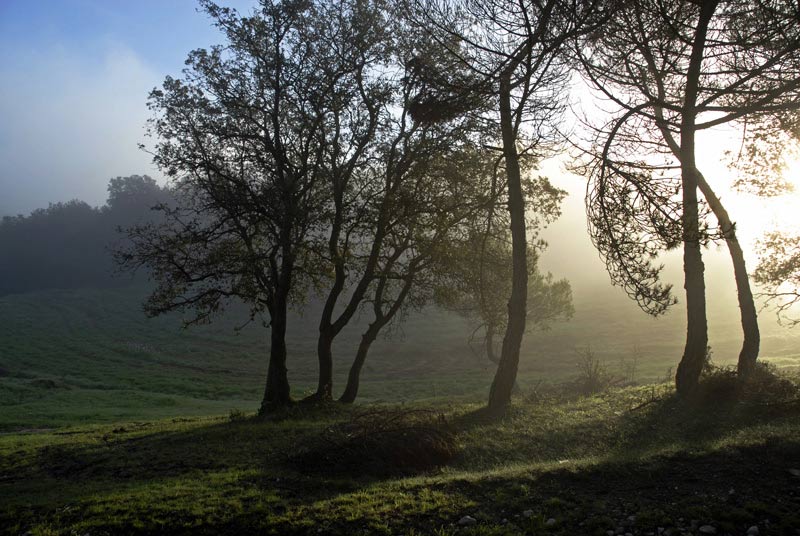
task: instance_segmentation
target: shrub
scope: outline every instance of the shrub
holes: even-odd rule
[[[697,395],[704,400],[713,401],[744,401],[762,403],[779,403],[796,399],[798,395],[798,386],[788,379],[779,374],[774,366],[765,362],[757,362],[754,369],[749,376],[743,379],[738,376],[736,368],[732,366],[724,367],[714,366],[709,360],[703,372]]]
[[[576,349],[579,359],[577,366],[579,371],[579,375],[574,382],[574,389],[579,393],[585,395],[590,395],[606,391],[612,385],[612,378],[602,360],[596,356],[590,347],[582,349]]]
[[[246,416],[245,412],[237,408],[232,408],[229,413],[229,422],[240,422],[246,420]]]
[[[430,470],[444,465],[454,457],[458,450],[455,433],[442,414],[428,410],[372,409],[352,415],[349,421],[330,426],[305,449],[293,456],[291,461],[301,470],[315,472],[385,475],[415,473]]]

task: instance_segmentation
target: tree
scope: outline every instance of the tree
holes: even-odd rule
[[[767,235],[761,244],[765,252],[756,269],[754,279],[767,290],[761,295],[766,299],[766,305],[775,307],[779,320],[785,322],[792,327],[800,324],[800,320],[793,313],[793,309],[800,301],[800,236],[774,232]]]
[[[323,217],[329,227],[316,253],[332,273],[332,280],[325,297],[319,324],[317,351],[319,365],[318,388],[311,400],[331,400],[333,387],[333,341],[355,314],[369,287],[384,234],[384,223],[369,207],[375,188],[371,182],[379,181],[372,169],[380,159],[378,145],[384,142],[390,126],[387,115],[396,87],[384,75],[392,50],[386,6],[380,2],[341,1],[320,6],[320,14],[314,20],[321,38],[318,47],[328,59],[318,64],[330,83],[325,96],[327,113],[323,115],[320,132],[322,153],[322,169],[329,198]],[[347,283],[356,282],[343,309],[337,314],[336,309],[347,288]],[[367,249],[368,253],[359,251],[359,247]]]
[[[436,290],[436,302],[476,323],[474,333],[482,332],[486,358],[497,365],[499,361],[495,340],[506,328],[506,301],[510,292],[512,251],[509,246],[507,216],[499,196],[498,200],[483,217],[472,221],[472,226],[459,241],[451,243],[451,253],[439,269],[445,276]],[[565,279],[555,281],[551,273],[543,274],[538,269],[538,259],[547,246],[546,241],[534,239],[530,242],[527,255],[528,263],[527,329],[548,329],[550,322],[569,318],[573,315],[571,287]],[[537,217],[528,219],[529,235],[535,238],[542,226],[555,220],[560,214],[560,203],[566,193],[551,186],[547,179],[541,177],[527,181],[526,189],[537,210]]]
[[[155,115],[150,131],[158,140],[154,149],[154,162],[172,179],[177,205],[162,207],[164,222],[135,228],[129,233],[134,245],[120,258],[127,267],[148,265],[158,285],[146,306],[151,315],[177,309],[194,311],[189,323],[206,321],[235,298],[249,304],[253,320],[264,313],[271,337],[269,364],[261,413],[291,403],[287,369],[286,331],[288,303],[314,281],[305,259],[311,255],[310,236],[321,229],[320,208],[324,203],[323,174],[325,116],[330,112],[328,91],[338,70],[321,68],[333,58],[323,46],[319,26],[314,21],[322,4],[300,0],[263,0],[250,17],[205,0],[200,3],[226,38],[228,44],[190,52],[183,79],[167,78],[162,87],[151,92],[149,104]]]
[[[460,235],[490,203],[489,183],[495,157],[472,139],[469,128],[453,128],[449,125],[427,125],[413,122],[408,134],[416,133],[393,147],[385,157],[386,195],[380,196],[382,237],[375,261],[375,266],[365,305],[371,313],[371,321],[362,336],[348,376],[348,380],[340,401],[351,404],[357,396],[361,372],[371,346],[381,331],[409,308],[419,308],[432,301],[435,289],[441,285],[441,263],[451,255]],[[401,124],[409,119],[405,111],[401,118]]]
[[[558,138],[556,122],[564,110],[569,67],[560,51],[570,38],[593,27],[602,20],[599,1],[574,2],[555,0],[509,2],[465,0],[461,2],[420,2],[417,16],[421,26],[437,44],[447,49],[456,68],[445,72],[435,70],[430,75],[431,87],[421,95],[418,116],[435,120],[450,114],[483,112],[483,118],[497,129],[495,135],[501,142],[508,196],[509,220],[512,243],[512,280],[506,327],[499,364],[489,395],[488,408],[491,413],[502,414],[509,405],[518,367],[520,347],[525,330],[528,278],[525,210],[520,161],[528,157],[541,158],[556,145]],[[493,107],[495,114],[485,113]]]
[[[707,239],[724,238],[731,255],[737,285],[744,340],[739,359],[739,372],[744,378],[753,367],[758,354],[759,336],[756,310],[735,224],[696,164],[696,134],[704,130],[768,115],[793,106],[791,99],[798,85],[794,69],[785,70],[785,62],[797,53],[796,7],[787,2],[652,1],[623,4],[610,19],[606,31],[578,44],[578,56],[592,85],[620,110],[617,116],[600,132],[589,171],[598,182],[589,204],[603,202],[610,176],[620,185],[615,191],[636,198],[623,209],[639,211],[640,230],[641,245],[632,245],[621,227],[601,222],[613,212],[595,209],[596,237],[606,232],[604,256],[614,268],[611,275],[648,291],[636,291],[658,305],[656,314],[670,303],[669,288],[658,284],[658,268],[651,267],[646,257],[656,253],[659,241],[666,247],[674,246],[674,222],[679,218],[683,251],[688,323],[686,347],[675,380],[682,394],[695,388],[706,356],[707,336],[702,248]],[[718,229],[708,229],[697,194],[698,187],[718,222]],[[680,169],[680,186],[670,195],[669,173]],[[620,144],[629,150],[628,155],[614,148]],[[680,204],[675,205],[675,194],[681,193]]]

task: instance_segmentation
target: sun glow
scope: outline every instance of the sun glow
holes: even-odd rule
[[[771,197],[766,197],[738,190],[733,186],[739,172],[731,166],[731,154],[737,154],[741,141],[736,132],[717,130],[706,133],[698,139],[697,162],[698,167],[719,196],[737,227],[737,234],[747,257],[748,264],[753,265],[758,261],[758,241],[770,232],[800,233],[800,157],[795,157],[796,151],[784,151],[792,155],[783,167],[783,179],[792,185],[791,191]]]

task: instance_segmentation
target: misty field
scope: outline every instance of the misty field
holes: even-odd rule
[[[45,291],[4,297],[0,302],[4,323],[0,386],[0,532],[11,534],[462,534],[485,535],[540,534],[697,534],[698,527],[712,527],[716,534],[742,534],[755,525],[762,534],[796,534],[800,504],[800,407],[790,394],[726,399],[725,383],[703,387],[709,399],[681,400],[665,377],[679,352],[681,318],[661,318],[658,331],[647,331],[648,318],[611,316],[607,308],[621,309],[610,295],[576,300],[576,318],[545,333],[532,333],[524,346],[518,393],[506,419],[486,420],[481,410],[494,367],[469,349],[470,327],[460,318],[432,310],[411,314],[400,331],[380,343],[364,376],[363,396],[355,406],[296,406],[265,421],[254,417],[263,388],[266,337],[256,325],[233,331],[241,322],[234,312],[213,325],[181,331],[177,316],[146,320],[137,307],[145,288]],[[427,414],[446,433],[447,455],[426,465],[431,449],[411,433],[402,440],[374,432],[364,450],[331,438],[373,414],[379,419],[402,412]],[[313,313],[296,318],[301,328],[289,336],[294,359],[290,373],[298,397],[312,391],[315,374]],[[580,354],[590,344],[616,386],[598,395],[579,394]],[[764,340],[774,363],[796,379],[793,332],[776,331]],[[321,466],[333,458],[337,470]],[[353,342],[358,329],[341,342]],[[337,386],[346,370],[336,371]]]
[[[268,351],[268,331],[253,324],[236,333],[235,328],[247,320],[243,311],[233,311],[211,325],[182,329],[179,315],[147,319],[139,307],[147,288],[136,287],[117,289],[52,290],[0,297],[0,314],[4,327],[0,336],[0,431],[178,416],[225,415],[231,410],[255,411],[263,393]],[[579,376],[580,351],[589,348],[616,379],[630,384],[663,381],[675,366],[681,351],[682,319],[678,313],[656,320],[646,317],[614,289],[596,295],[576,294],[576,311],[573,320],[555,325],[550,331],[529,333],[522,350],[519,384],[522,391],[571,381]],[[398,330],[378,342],[366,366],[359,403],[439,402],[443,399],[470,402],[484,400],[495,366],[480,354],[480,344],[469,345],[471,326],[460,317],[434,310],[412,313]],[[313,304],[301,315],[297,314],[288,340],[292,361],[289,372],[297,398],[312,391],[316,377],[316,317]],[[770,325],[766,317],[762,359],[793,371],[800,363],[797,332]],[[735,363],[738,341],[734,318],[727,317],[712,327],[714,363],[723,365]],[[335,388],[341,389],[360,331],[360,323],[348,328],[334,349],[337,357]]]

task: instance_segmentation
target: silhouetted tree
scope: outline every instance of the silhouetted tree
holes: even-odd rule
[[[718,236],[726,241],[733,262],[745,341],[739,356],[739,374],[745,377],[757,359],[760,338],[754,301],[733,220],[696,165],[696,133],[724,124],[733,124],[791,108],[798,85],[796,69],[785,62],[798,54],[797,5],[791,2],[721,2],[714,0],[693,2],[656,0],[625,3],[613,15],[604,30],[577,45],[586,73],[595,88],[619,108],[619,113],[606,127],[600,129],[591,172],[596,183],[589,200],[595,239],[611,268],[612,278],[640,298],[640,305],[657,314],[672,302],[668,287],[658,283],[659,268],[652,267],[648,258],[675,244],[675,223],[680,220],[680,239],[684,248],[684,267],[687,302],[687,344],[675,379],[679,392],[688,392],[696,385],[704,363],[708,344],[702,252],[703,243]],[[697,194],[698,187],[719,223],[718,229],[707,228]],[[637,231],[632,236],[615,217],[619,220],[636,221]],[[680,171],[678,184],[673,173]]]
[[[471,226],[458,241],[451,242],[450,256],[444,256],[438,270],[445,274],[436,290],[437,303],[477,323],[474,333],[482,331],[486,357],[493,363],[499,362],[495,344],[496,336],[505,331],[507,319],[506,301],[510,292],[512,257],[508,232],[507,213],[501,204],[503,197],[498,195],[496,204],[478,218],[470,222]],[[554,280],[552,274],[539,272],[538,260],[548,243],[535,238],[543,226],[555,220],[560,214],[560,202],[566,193],[551,186],[547,179],[540,177],[535,180],[526,182],[526,189],[537,212],[528,218],[529,236],[533,237],[528,246],[528,266],[527,329],[548,329],[550,322],[570,318],[573,314],[571,289],[568,280]]]
[[[133,247],[121,260],[129,266],[149,265],[159,286],[147,303],[148,312],[156,314],[175,309],[192,309],[195,315],[191,322],[204,321],[235,298],[250,305],[252,319],[265,312],[271,335],[269,366],[261,413],[291,402],[287,370],[286,328],[289,303],[315,276],[306,260],[311,254],[310,237],[321,232],[326,150],[326,117],[330,112],[330,90],[348,58],[337,56],[325,48],[333,39],[319,23],[323,4],[299,0],[263,0],[249,17],[207,1],[200,3],[227,39],[226,45],[196,50],[189,55],[183,79],[167,78],[162,87],[150,93],[150,106],[156,115],[150,130],[157,138],[153,161],[172,178],[178,204],[163,208],[165,223],[132,229]],[[338,69],[327,63],[339,59]]]
[[[485,1],[435,2],[417,2],[417,17],[421,26],[436,43],[447,50],[455,67],[447,70],[430,69],[430,88],[420,95],[417,116],[434,122],[451,114],[485,112],[481,115],[496,128],[495,135],[501,142],[508,196],[509,223],[512,242],[512,280],[506,328],[498,368],[489,394],[488,410],[496,414],[502,413],[509,404],[518,366],[520,345],[525,331],[528,276],[525,207],[520,161],[528,158],[539,159],[553,149],[558,138],[556,124],[564,109],[570,67],[561,53],[566,42],[579,33],[588,31],[602,20],[599,1],[532,0],[519,2]],[[493,108],[496,114],[484,113]]]
[[[384,172],[385,188],[379,198],[380,247],[371,249],[375,262],[371,283],[364,298],[366,308],[371,314],[371,320],[361,339],[340,401],[348,403],[355,401],[359,386],[360,374],[371,346],[383,329],[409,308],[418,308],[432,301],[434,289],[441,284],[443,260],[449,256],[465,226],[469,226],[492,201],[489,184],[495,157],[469,137],[470,129],[411,122],[404,111],[401,118],[400,136],[386,155]]]

